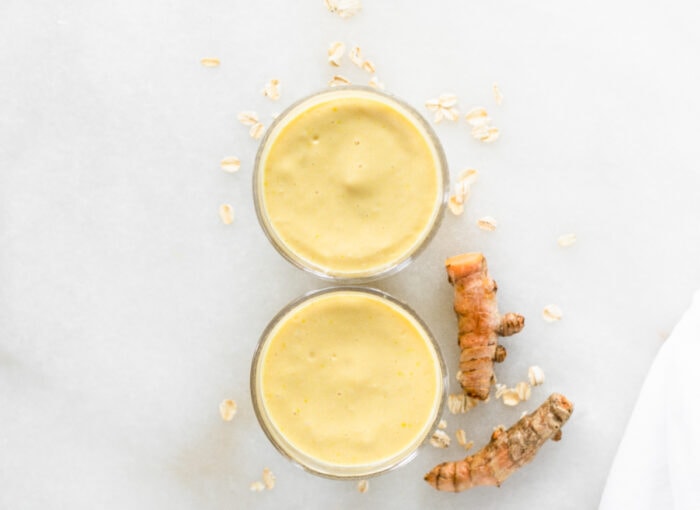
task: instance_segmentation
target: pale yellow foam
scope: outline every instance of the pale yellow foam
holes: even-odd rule
[[[301,110],[272,138],[263,163],[263,204],[272,227],[290,252],[314,266],[340,273],[359,273],[384,267],[405,258],[427,235],[441,201],[441,172],[437,155],[426,134],[404,113],[383,101],[367,97],[337,97]]]
[[[427,433],[435,418],[442,394],[440,365],[433,347],[422,328],[394,305],[376,296],[354,292],[340,291],[323,295],[290,312],[272,332],[262,358],[260,379],[263,404],[273,425],[289,443],[304,454],[324,463],[336,465],[368,465],[393,457],[416,446]]]

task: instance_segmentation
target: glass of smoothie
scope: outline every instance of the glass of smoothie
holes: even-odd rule
[[[368,87],[346,86],[327,90],[298,101],[276,118],[263,139],[257,154],[253,179],[256,212],[263,230],[279,253],[295,265],[324,278],[347,283],[359,283],[394,273],[407,265],[428,242],[435,232],[442,218],[449,188],[447,165],[442,147],[429,124],[408,104],[390,95]]]
[[[268,438],[280,452],[308,471],[323,476],[341,479],[364,478],[382,473],[408,462],[431,434],[439,419],[445,398],[446,370],[439,348],[426,326],[411,309],[386,293],[368,288],[342,286],[312,292],[292,302],[278,313],[263,332],[252,362],[250,387],[256,416]]]

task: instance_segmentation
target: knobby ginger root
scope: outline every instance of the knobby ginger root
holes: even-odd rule
[[[502,427],[495,429],[489,442],[482,450],[460,461],[441,463],[425,476],[425,480],[436,489],[444,491],[460,492],[476,486],[498,486],[520,467],[532,460],[542,445],[549,439],[557,441],[561,438],[561,428],[573,412],[573,404],[560,394],[552,394],[540,407],[531,414],[523,417],[517,423],[507,430]]]
[[[498,344],[497,336],[508,336],[518,332],[524,327],[524,317],[518,314],[510,313],[501,316],[498,311],[496,296],[497,283],[489,277],[486,261],[482,253],[467,253],[446,259],[446,268],[449,282],[454,286],[454,309],[458,317],[459,345],[461,351],[458,377],[463,390],[471,397],[483,400],[487,399],[494,379],[493,362],[500,362],[505,359],[506,349]]]

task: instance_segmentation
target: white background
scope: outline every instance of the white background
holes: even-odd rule
[[[696,2],[422,1],[366,0],[363,12],[346,21],[325,11],[322,1],[36,1],[2,0],[0,12],[0,508],[140,509],[315,508],[595,508],[613,455],[650,362],[700,284],[700,183],[698,130],[700,77],[698,62],[700,8]],[[456,388],[456,325],[443,266],[445,257],[469,250],[484,251],[498,285],[501,309],[526,315],[526,329],[503,342],[510,354],[496,374],[507,385],[525,379],[528,365],[540,364],[548,378],[528,402],[510,409],[495,401],[460,417],[446,413],[449,434],[461,426],[480,448],[498,423],[509,425],[555,390],[566,394],[577,406],[560,442],[546,445],[535,460],[498,488],[482,488],[458,495],[435,493],[421,478],[435,463],[465,455],[456,444],[444,451],[425,446],[411,464],[371,481],[369,493],[359,495],[354,485],[308,475],[277,454],[258,427],[249,401],[249,365],[257,338],[269,319],[290,299],[327,284],[290,266],[268,243],[256,221],[251,194],[251,170],[257,144],[235,118],[239,111],[255,109],[266,124],[290,102],[324,87],[334,70],[326,64],[326,47],[334,39],[361,46],[389,90],[425,112],[424,101],[447,91],[459,95],[461,111],[485,105],[503,136],[488,146],[471,139],[465,122],[437,125],[454,176],[470,166],[481,172],[464,216],[447,215],[435,239],[414,263],[399,274],[373,284],[416,308],[440,341]],[[276,489],[258,494],[248,490],[266,466],[278,476]],[[240,411],[230,424],[219,419],[218,403],[226,397],[236,399]],[[282,80],[282,98],[275,104],[259,93],[270,77]],[[549,303],[557,303],[566,314],[560,323],[544,323],[540,310]],[[244,162],[237,175],[222,173],[218,162],[231,154]],[[236,223],[223,226],[216,210],[225,201],[236,207]],[[500,220],[497,232],[482,232],[474,221],[486,214]],[[337,72],[364,84],[368,75],[346,62]],[[558,235],[574,231],[579,243],[565,251],[556,245]],[[504,90],[504,105],[496,107],[490,92],[494,81]],[[202,57],[220,57],[220,68],[203,68]]]

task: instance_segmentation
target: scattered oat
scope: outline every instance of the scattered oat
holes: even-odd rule
[[[498,399],[502,396],[504,392],[508,389],[506,385],[504,384],[497,383],[495,386],[495,398]]]
[[[345,44],[342,42],[336,41],[331,43],[328,49],[328,62],[331,66],[335,67],[339,67],[341,64],[341,59],[345,51]]]
[[[477,225],[480,229],[488,231],[495,231],[498,225],[497,219],[489,216],[485,216],[477,220]]]
[[[482,107],[477,107],[470,110],[465,116],[466,120],[472,127],[476,127],[488,125],[491,120],[486,109]]]
[[[263,470],[262,477],[264,485],[268,490],[274,489],[276,478],[270,469],[266,467]]]
[[[458,99],[456,95],[452,93],[443,93],[438,98],[438,104],[443,108],[451,108],[456,106],[458,102]]]
[[[237,172],[240,168],[241,164],[240,160],[237,157],[231,156],[222,159],[220,164],[222,170],[229,173],[233,173]]]
[[[545,377],[543,370],[538,366],[530,366],[528,370],[528,377],[529,381],[532,386],[536,386],[540,385],[544,383]]]
[[[521,381],[517,383],[515,389],[517,393],[520,400],[525,401],[529,400],[531,393],[531,389],[530,385],[526,382]]]
[[[475,169],[468,169],[461,171],[458,180],[466,185],[470,185],[476,182],[478,175],[478,171]]]
[[[459,177],[455,185],[455,189],[454,194],[449,198],[448,206],[451,212],[456,215],[461,215],[464,209],[464,205],[468,199],[471,193],[471,186],[476,180],[478,173],[475,169],[468,169],[461,172]]]
[[[362,69],[370,74],[373,74],[377,71],[373,62],[369,60],[365,60],[362,65],[361,67]]]
[[[201,65],[205,67],[218,67],[220,64],[220,60],[217,58],[202,58],[200,61]]]
[[[362,7],[361,0],[324,0],[326,7],[328,11],[337,15],[342,18],[349,18],[361,11]]]
[[[459,118],[459,113],[456,107],[458,101],[455,94],[446,93],[441,95],[437,98],[426,101],[425,105],[428,110],[434,112],[434,117],[433,119],[435,123],[440,123],[442,120],[447,119],[451,121],[457,121]]]
[[[224,421],[231,421],[236,413],[237,411],[237,405],[235,401],[231,399],[226,399],[221,402],[219,406],[219,410],[221,417]]]
[[[222,204],[219,208],[219,215],[221,219],[224,224],[228,225],[232,223],[234,219],[234,211],[233,207],[229,204]]]
[[[278,100],[280,97],[280,81],[277,79],[271,79],[265,86],[262,92],[264,96],[274,101]]]
[[[577,239],[575,234],[573,233],[568,233],[562,235],[558,237],[557,242],[560,247],[569,247],[576,243]]]
[[[425,107],[430,111],[436,111],[440,109],[440,103],[438,99],[430,99],[425,102]]]
[[[502,395],[502,400],[504,404],[510,406],[514,406],[518,404],[520,400],[518,393],[515,389],[509,388],[504,391]]]
[[[437,427],[439,429],[443,430],[447,428],[447,422],[443,419],[441,419],[438,424]]]
[[[258,123],[253,124],[250,129],[249,132],[250,136],[254,139],[259,139],[263,134],[265,129],[263,124],[260,122],[256,122]]]
[[[447,448],[450,443],[450,439],[449,435],[442,430],[434,430],[434,432],[430,439],[430,444],[437,448]]]
[[[482,107],[476,107],[469,111],[465,116],[466,120],[472,127],[471,133],[474,138],[483,142],[489,143],[494,141],[499,138],[500,133],[499,129],[490,124],[491,120],[486,109]]]
[[[501,90],[497,83],[493,83],[493,94],[496,105],[501,105],[503,101],[503,95]]]
[[[365,479],[361,480],[359,480],[357,484],[357,488],[358,492],[365,494],[369,489],[369,481]]]
[[[455,434],[458,444],[467,450],[471,449],[475,443],[472,441],[467,441],[466,434],[463,429],[456,429]]]
[[[386,88],[385,87],[384,83],[380,82],[376,76],[374,76],[369,80],[368,84],[373,87],[380,90],[384,90]]]
[[[464,430],[462,429],[457,429],[455,432],[455,436],[457,440],[458,444],[462,445],[466,444],[466,434]]]
[[[448,120],[454,122],[458,120],[459,118],[459,113],[457,109],[452,107],[448,108],[445,108],[441,110],[443,117]]]
[[[358,67],[361,67],[364,61],[361,48],[358,46],[353,46],[349,51],[349,57],[350,61]]]
[[[265,488],[265,487],[264,483],[260,481],[255,481],[257,482],[253,482],[250,486],[250,490],[254,492],[262,492]]]
[[[449,197],[448,206],[449,210],[456,216],[458,216],[462,214],[464,210],[464,205],[456,195],[454,195]]]
[[[498,139],[500,135],[500,130],[496,127],[488,125],[474,126],[471,131],[472,136],[476,139],[486,143],[490,143]]]
[[[560,308],[557,305],[551,304],[546,306],[543,310],[542,315],[543,319],[547,322],[553,322],[561,320],[563,314]]]
[[[448,407],[449,411],[453,414],[462,414],[467,412],[476,406],[478,402],[478,400],[471,397],[464,393],[458,394],[450,394],[448,397]]]
[[[239,113],[237,117],[240,122],[245,125],[249,125],[251,126],[259,122],[259,119],[257,113],[253,111],[244,111]]]
[[[363,57],[361,48],[358,46],[353,46],[349,51],[349,58],[351,62],[361,69],[373,75],[376,71],[375,65],[372,61],[368,60]]]
[[[340,75],[334,75],[328,83],[328,86],[331,87],[346,85],[350,84],[350,81],[346,78]]]

